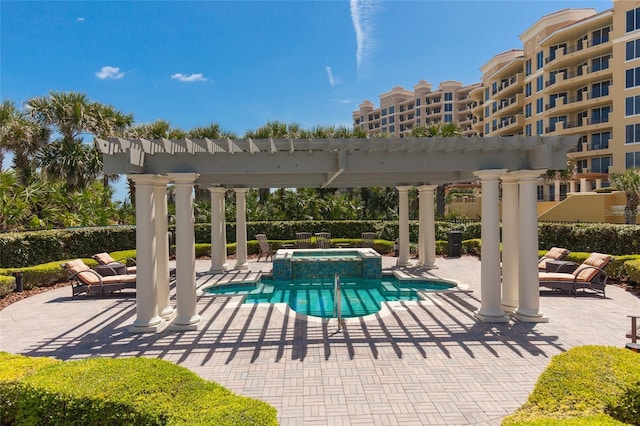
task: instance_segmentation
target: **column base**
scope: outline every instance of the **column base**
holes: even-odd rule
[[[195,315],[189,318],[181,318],[174,320],[173,324],[170,325],[169,328],[170,331],[193,331],[198,329],[198,326],[202,319],[201,315]]]
[[[159,317],[157,317],[146,323],[140,324],[135,323],[127,329],[131,333],[156,333],[164,330],[167,326],[168,322]]]
[[[242,264],[236,264],[234,268],[234,270],[248,270],[249,268],[248,263],[244,263]]]
[[[398,260],[396,265],[399,266],[410,266],[412,265],[410,261],[406,260],[407,261],[402,261]]]
[[[171,306],[164,308],[159,314],[159,316],[164,320],[168,322],[170,322],[174,319],[176,315],[176,310],[172,307]]]
[[[512,315],[514,319],[516,319],[522,322],[535,323],[549,323],[549,318],[545,316],[541,312],[533,315],[520,312],[516,312]]]
[[[503,301],[501,306],[505,313],[512,314],[516,312],[519,305],[515,302],[509,301]]]
[[[439,267],[438,265],[434,263],[432,264],[424,263],[423,265],[419,265],[423,268],[426,269],[439,269]]]
[[[505,315],[506,314],[498,315],[500,314],[493,315],[489,315],[483,314],[478,311],[477,310],[474,314],[475,318],[483,322],[490,323],[506,323],[510,320],[509,316]]]

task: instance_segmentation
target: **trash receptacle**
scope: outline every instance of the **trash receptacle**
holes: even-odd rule
[[[448,257],[461,257],[462,251],[462,231],[450,231],[447,233],[448,239]]]

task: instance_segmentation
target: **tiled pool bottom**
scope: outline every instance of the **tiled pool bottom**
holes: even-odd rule
[[[336,273],[341,277],[367,278],[372,279],[382,277],[382,262],[380,254],[370,248],[354,248],[352,249],[310,249],[278,250],[273,257],[273,267],[272,271],[274,279],[280,281],[285,281],[302,278],[332,278]]]
[[[263,303],[287,303],[296,313],[323,318],[335,318],[334,307],[334,279],[299,279],[288,282],[276,281],[267,277],[263,277],[257,282],[216,286],[206,289],[205,293],[211,295],[245,296],[244,304]],[[341,278],[341,313],[343,318],[358,317],[375,313],[381,310],[381,302],[400,301],[414,301],[421,300],[420,292],[441,291],[453,288],[455,284],[446,281],[434,280],[400,280],[392,276],[385,276],[380,279]]]

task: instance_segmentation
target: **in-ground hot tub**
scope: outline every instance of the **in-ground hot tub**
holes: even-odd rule
[[[371,248],[355,248],[353,249],[279,249],[273,257],[273,279],[278,281],[289,280],[303,277],[308,278],[322,278],[333,277],[337,274],[341,277],[366,278],[380,278],[382,274],[382,256]]]

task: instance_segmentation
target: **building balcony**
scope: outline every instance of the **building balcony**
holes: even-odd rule
[[[585,43],[577,44],[570,46],[563,50],[559,49],[555,51],[555,57],[548,57],[545,61],[545,68],[549,65],[555,68],[580,63],[592,58],[603,55],[612,51],[612,43],[611,41],[595,44],[595,46],[591,40]]]
[[[611,124],[608,117],[604,117],[602,118],[585,118],[583,119],[565,122],[561,121],[557,122],[554,126],[545,127],[545,135],[548,136],[564,135],[582,133],[596,132],[602,130],[611,129]]]
[[[492,90],[492,97],[506,97],[521,92],[524,85],[524,73],[519,73],[507,79],[499,84],[496,90]]]
[[[610,93],[604,96],[599,96],[593,97],[591,92],[584,95],[562,98],[557,98],[555,102],[545,105],[545,111],[549,111],[556,115],[567,115],[592,108],[604,106],[612,104],[613,97]]]
[[[522,114],[518,114],[504,119],[499,123],[495,126],[492,127],[491,136],[496,136],[522,133],[523,125],[524,120]]]
[[[601,80],[612,77],[612,68],[607,68],[595,70],[591,70],[590,67],[583,67],[582,71],[576,71],[568,73],[560,73],[556,74],[554,79],[548,79],[544,86],[548,89],[550,88],[554,91],[567,91],[584,86],[591,82]]]

